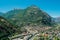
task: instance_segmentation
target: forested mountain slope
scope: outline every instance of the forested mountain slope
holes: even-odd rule
[[[47,14],[47,13],[43,11],[39,8],[37,6],[31,5],[33,6],[28,7],[25,9],[15,9],[7,12],[4,16],[4,17],[10,21],[12,23],[19,26],[22,24],[23,25],[32,25],[30,24],[35,25],[41,25],[39,24],[46,25],[51,25],[52,22],[51,17],[51,16]]]

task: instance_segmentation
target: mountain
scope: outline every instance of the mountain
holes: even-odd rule
[[[42,24],[43,25],[47,25],[51,26],[52,20],[51,21],[51,16],[49,15],[45,12],[41,10],[41,9],[34,5],[33,5],[29,7],[28,7],[25,9],[16,9],[9,11],[4,15],[6,19],[10,21],[12,23],[19,26],[24,25],[38,25]]]
[[[7,37],[13,35],[16,31],[17,33],[16,27],[14,26],[8,21],[4,18],[0,16],[0,40],[7,40]]]
[[[60,17],[58,17],[54,18],[54,19],[56,23],[60,23]]]
[[[1,12],[0,11],[0,16],[3,16],[5,14]]]

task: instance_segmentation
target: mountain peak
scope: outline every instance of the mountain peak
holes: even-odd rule
[[[39,9],[39,7],[35,5],[32,5],[27,8],[32,8]]]
[[[32,5],[29,7],[38,7],[36,5]]]

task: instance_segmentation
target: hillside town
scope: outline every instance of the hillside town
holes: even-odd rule
[[[35,28],[35,29],[33,27],[29,27],[27,26],[25,28],[27,31],[24,30],[22,34],[19,34],[11,37],[8,37],[10,40],[60,40],[60,31],[56,29],[53,30],[51,30],[52,27],[40,27],[40,29],[39,30]],[[39,27],[38,28],[39,28]],[[40,31],[39,30],[40,30]]]

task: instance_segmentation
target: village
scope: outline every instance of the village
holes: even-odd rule
[[[27,26],[25,28],[27,31],[24,30],[22,34],[19,34],[11,37],[8,37],[10,40],[60,40],[60,31],[56,29],[55,30],[51,30],[49,31],[49,29],[51,29],[52,27],[40,27],[41,28],[37,27],[37,28],[34,28],[34,27],[29,27]],[[39,31],[39,30],[41,30]],[[39,29],[38,28],[39,28]]]

